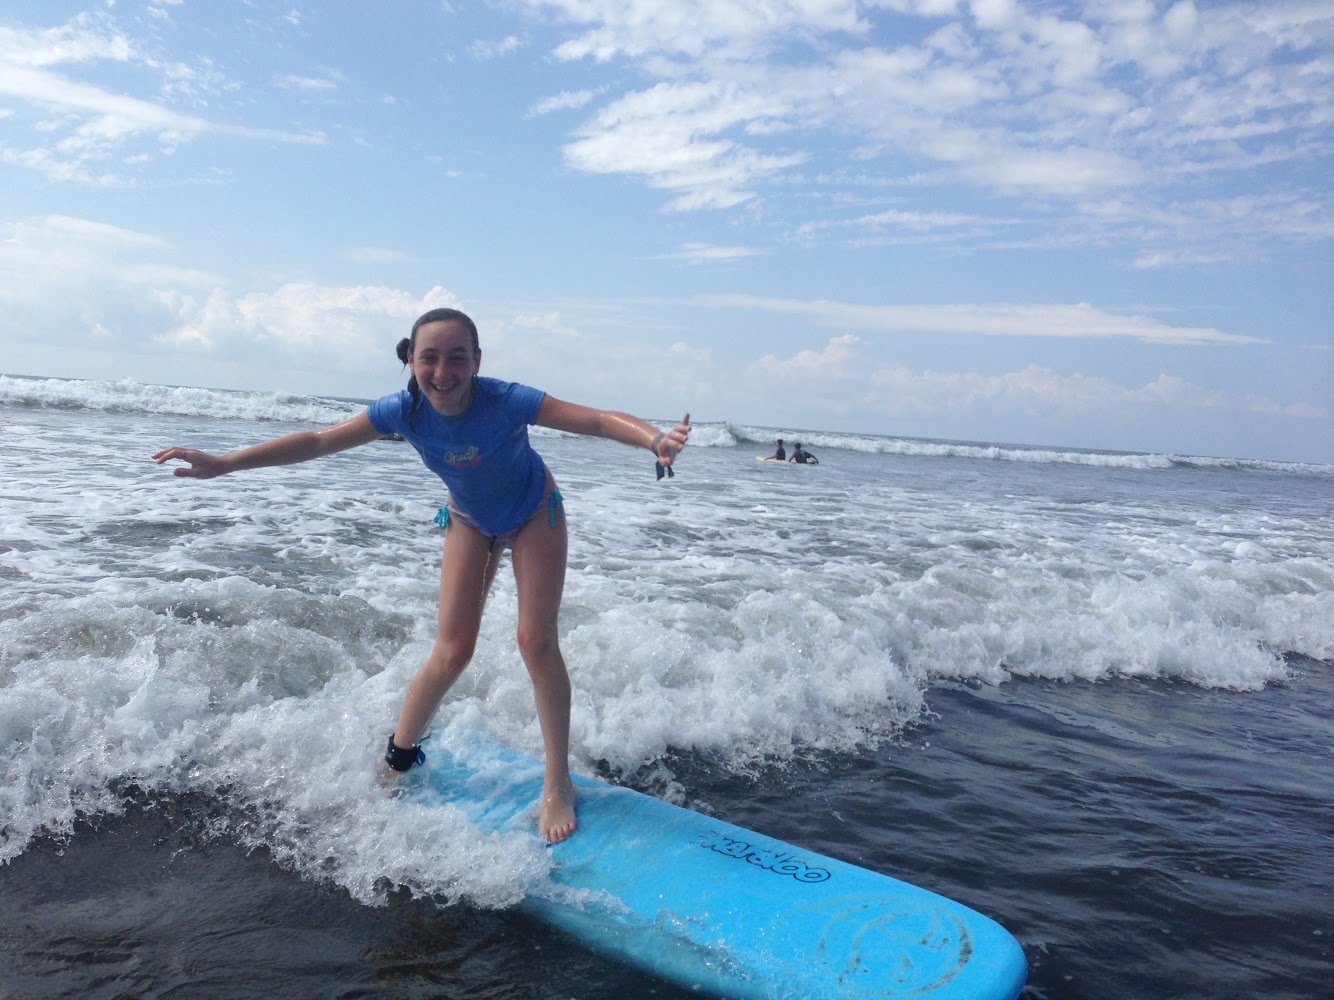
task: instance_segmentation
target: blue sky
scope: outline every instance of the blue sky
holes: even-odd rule
[[[701,0],[506,0],[494,3],[6,0],[0,18],[0,372],[374,397],[402,383],[392,346],[423,309],[450,304],[472,312],[482,329],[484,373],[529,382],[567,399],[666,420],[689,408],[698,420],[929,437],[1334,462],[1334,212],[1334,5],[1325,0],[1043,3],[1014,0]]]

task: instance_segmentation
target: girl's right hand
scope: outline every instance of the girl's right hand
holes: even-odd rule
[[[158,451],[152,457],[159,465],[171,460],[185,461],[189,467],[178,467],[173,470],[173,476],[201,479],[208,479],[223,475],[228,471],[218,456],[195,449],[173,446]]]

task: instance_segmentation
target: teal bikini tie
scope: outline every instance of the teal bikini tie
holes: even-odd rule
[[[548,503],[549,526],[553,528],[557,527],[557,515],[564,516],[563,503],[563,498],[558,489],[549,494]],[[447,529],[451,521],[450,513],[447,507],[440,507],[433,519],[434,523],[443,529]]]

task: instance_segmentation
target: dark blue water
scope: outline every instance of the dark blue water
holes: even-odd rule
[[[1327,995],[1334,888],[1334,782],[1332,775],[1334,667],[1296,659],[1290,681],[1258,692],[1232,693],[1150,681],[1013,682],[1000,688],[959,686],[931,692],[932,715],[892,744],[860,754],[812,755],[746,778],[725,772],[701,756],[675,755],[670,766],[693,806],[728,820],[931,888],[999,919],[1022,943],[1032,971],[1025,996],[1036,998],[1249,998],[1301,1000]],[[247,853],[210,835],[210,801],[160,798],[141,801],[124,816],[86,823],[69,842],[41,841],[0,872],[0,994],[9,997],[301,997],[602,998],[693,996],[592,954],[512,912],[433,904],[396,891],[382,908],[355,903],[342,890],[285,872],[262,850]]]

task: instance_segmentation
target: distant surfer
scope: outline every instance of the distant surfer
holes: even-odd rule
[[[776,450],[771,460],[782,462],[786,460],[786,453],[783,440],[779,437],[776,441]]]
[[[819,464],[818,458],[809,452],[804,450],[801,442],[796,442],[794,446],[794,450],[789,462],[800,464]]]
[[[518,646],[531,678],[546,757],[538,830],[551,844],[568,838],[576,829],[576,793],[568,769],[571,687],[559,644],[557,622],[566,571],[568,537],[561,494],[545,464],[529,442],[527,428],[531,424],[648,448],[662,466],[669,469],[688,441],[689,414],[667,433],[628,413],[599,410],[557,399],[538,389],[479,375],[482,354],[475,322],[459,310],[433,309],[419,318],[397,348],[398,357],[412,372],[406,389],[380,398],[358,416],[318,430],[297,432],[220,456],[175,445],[152,455],[158,463],[179,459],[189,466],[174,469],[175,476],[207,479],[240,470],[302,462],[373,442],[393,433],[407,439],[448,488],[448,500],[435,519],[445,530],[440,580],[438,633],[430,653],[410,683],[397,726],[389,738],[384,763],[393,775],[425,760],[419,741],[442,698],[472,659],[486,597],[505,549],[511,549],[518,601]]]

